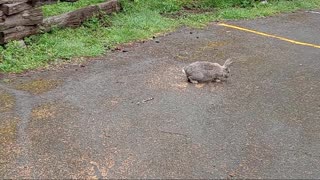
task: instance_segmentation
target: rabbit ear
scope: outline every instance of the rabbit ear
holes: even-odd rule
[[[232,66],[230,65],[234,62],[230,60],[232,59],[230,58],[226,60],[223,66],[226,68],[228,68],[230,66]]]

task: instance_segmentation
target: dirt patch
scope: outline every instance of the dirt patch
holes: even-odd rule
[[[109,110],[113,110],[117,108],[123,103],[124,99],[124,98],[117,96],[116,97],[112,97],[107,99],[105,99],[101,101],[101,105]]]
[[[12,110],[15,105],[15,98],[10,94],[4,91],[1,91],[0,89],[0,112],[7,112]]]
[[[17,130],[18,122],[19,122],[18,118],[12,117],[5,117],[0,119],[0,175],[1,177],[5,177],[6,172],[8,169],[9,164],[12,163],[13,160],[16,156],[18,152],[19,152],[16,144],[17,134]]]
[[[34,120],[39,120],[43,119],[54,118],[56,115],[57,107],[55,105],[51,104],[43,104],[45,105],[41,105],[33,109],[31,115]]]
[[[50,177],[53,177],[59,179],[65,177],[71,177],[67,172],[73,174],[77,174],[85,168],[84,159],[81,159],[87,154],[82,154],[82,150],[79,143],[83,141],[85,136],[80,135],[86,130],[80,129],[81,122],[79,122],[82,117],[79,112],[79,109],[68,103],[69,102],[59,101],[53,101],[40,104],[32,109],[31,114],[30,121],[26,130],[30,139],[30,145],[29,150],[33,155],[31,161],[33,161],[32,168],[37,170],[32,172],[34,176],[43,179]],[[72,169],[69,169],[67,164],[72,164]],[[55,166],[51,166],[54,162]],[[82,177],[83,180],[86,177]]]
[[[61,84],[61,81],[57,80],[38,79],[36,79],[16,86],[17,89],[29,92],[33,94],[41,94],[49,91],[57,87]]]
[[[182,91],[186,89],[188,85],[187,79],[186,78],[182,71],[182,67],[174,66],[168,66],[170,65],[162,67],[160,69],[151,76],[151,78],[147,79],[146,82],[149,86],[149,87],[159,89],[167,89],[178,90]]]
[[[0,120],[0,144],[6,143],[4,144],[11,143],[16,140],[17,126],[18,120],[17,118],[7,117],[9,118],[4,118],[4,120]]]

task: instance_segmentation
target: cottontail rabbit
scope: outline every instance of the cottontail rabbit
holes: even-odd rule
[[[188,66],[184,67],[182,71],[185,73],[187,77],[189,82],[193,83],[204,82],[215,81],[220,80],[224,80],[229,77],[230,70],[229,68],[232,63],[231,59],[227,59],[222,67],[219,63],[214,63],[203,61],[199,61],[192,63]]]

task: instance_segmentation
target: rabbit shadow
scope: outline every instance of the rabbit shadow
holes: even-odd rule
[[[212,92],[213,91],[222,90],[229,84],[231,83],[227,80],[225,80],[210,82],[206,82],[192,83],[187,80],[184,81],[187,83],[187,87],[190,89],[199,90],[199,89]]]

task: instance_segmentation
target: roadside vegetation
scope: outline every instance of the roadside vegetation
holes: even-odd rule
[[[289,12],[301,9],[311,9],[320,8],[320,0],[269,0],[267,4],[262,4],[253,0],[153,0],[121,0],[123,10],[116,14],[110,16],[104,15],[98,15],[85,22],[81,27],[74,29],[69,28],[65,29],[55,29],[50,32],[39,35],[32,36],[25,39],[26,47],[22,48],[20,43],[13,41],[4,46],[0,46],[0,72],[8,72],[19,73],[27,70],[46,67],[50,64],[65,62],[82,57],[90,57],[102,55],[119,44],[140,40],[148,39],[155,35],[171,31],[181,26],[185,25],[198,28],[205,26],[208,22],[216,20],[245,19],[268,16],[281,12]],[[43,6],[43,11],[46,17],[70,11],[92,4],[100,3],[105,0],[80,0],[76,3],[61,3]]]
[[[69,3],[71,2],[62,2],[58,1],[58,3],[47,5],[42,6],[43,13],[45,17],[47,17],[57,15],[68,12],[73,11],[80,8],[104,2],[107,0],[78,0],[80,1]]]

